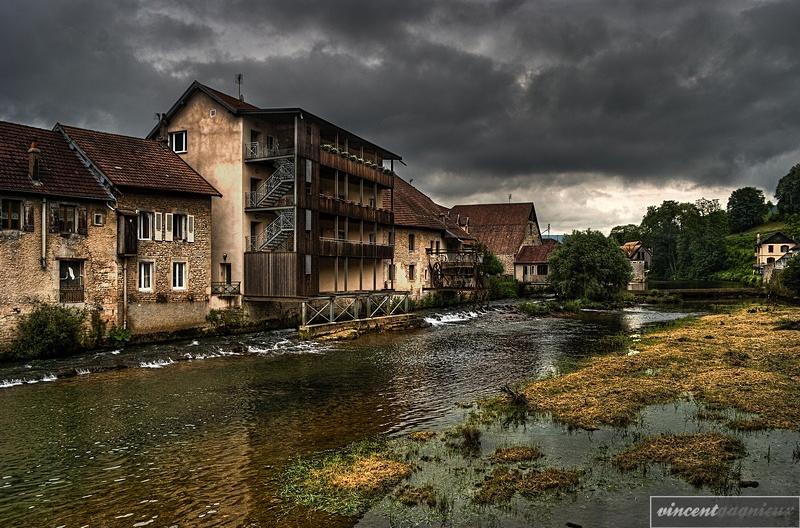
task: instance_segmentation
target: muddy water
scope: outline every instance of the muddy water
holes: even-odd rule
[[[560,369],[591,352],[598,336],[634,331],[643,325],[681,315],[633,308],[620,313],[584,313],[578,318],[530,318],[500,311],[433,316],[434,327],[403,334],[386,334],[328,345],[298,342],[290,332],[274,332],[234,338],[141,347],[76,357],[66,362],[34,362],[0,368],[0,487],[0,526],[351,526],[357,521],[326,517],[282,504],[279,492],[282,469],[290,458],[339,447],[374,434],[399,435],[418,429],[442,430],[463,419],[465,410],[457,404],[495,393],[500,386]],[[596,453],[584,444],[623,442],[620,432],[571,433],[546,422],[533,422],[512,428],[502,427],[494,434],[487,432],[484,449],[509,441],[508,436],[529,434],[533,427],[567,465],[591,462]],[[450,517],[448,524],[471,526],[512,524],[554,509],[521,503],[511,510],[472,512]],[[430,512],[398,512],[385,500],[359,521],[362,526],[387,526],[400,514],[421,523]],[[561,518],[574,509],[591,518],[584,508],[605,497],[597,494],[556,509]],[[645,478],[637,493],[640,501],[655,484]],[[429,468],[413,478],[427,480],[438,470]]]

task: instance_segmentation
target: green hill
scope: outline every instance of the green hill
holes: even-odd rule
[[[786,231],[786,224],[782,222],[768,222],[741,233],[726,236],[725,241],[727,256],[727,269],[714,273],[713,279],[736,281],[754,285],[760,283],[760,276],[754,275],[752,266],[755,262],[754,251],[757,234],[761,234],[762,239],[778,231]]]

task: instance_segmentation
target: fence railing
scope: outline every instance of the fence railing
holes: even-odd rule
[[[330,296],[309,298],[301,303],[301,322],[303,326],[369,319],[382,316],[397,315],[409,312],[410,306],[409,292],[389,292],[362,293],[342,293]]]
[[[59,289],[59,303],[84,303],[84,289],[81,285],[81,287],[63,287]]]
[[[224,296],[236,296],[240,295],[241,289],[241,282],[239,281],[227,283],[228,282],[212,282],[211,287],[211,292],[213,295]]]
[[[261,142],[250,142],[245,144],[245,159],[262,159],[284,157],[293,156],[295,152],[294,147],[284,148],[280,148],[272,143],[272,145]]]

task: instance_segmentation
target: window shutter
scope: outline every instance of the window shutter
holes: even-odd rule
[[[195,219],[194,215],[187,215],[186,218],[187,229],[186,230],[186,238],[187,242],[192,243],[195,241]]]
[[[161,241],[163,238],[163,214],[160,212],[154,212],[154,227],[153,240],[157,241]]]
[[[87,208],[83,207],[79,207],[77,211],[77,230],[78,234],[84,235],[88,235],[88,213]]]
[[[59,233],[61,228],[60,215],[60,205],[56,202],[51,202],[50,207],[50,219],[49,232],[54,233]]]
[[[164,213],[164,222],[165,226],[164,231],[164,241],[173,241],[173,213]]]
[[[26,202],[24,205],[24,226],[23,230],[27,232],[34,232],[35,210],[33,204]]]

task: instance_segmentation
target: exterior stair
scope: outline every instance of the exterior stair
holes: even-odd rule
[[[285,209],[280,212],[275,220],[268,225],[261,233],[252,240],[252,250],[256,251],[275,250],[293,234],[294,228],[294,209]]]
[[[294,161],[284,159],[276,160],[277,168],[270,177],[262,182],[255,191],[250,194],[248,207],[273,207],[289,190],[293,188],[295,176],[295,166]]]

